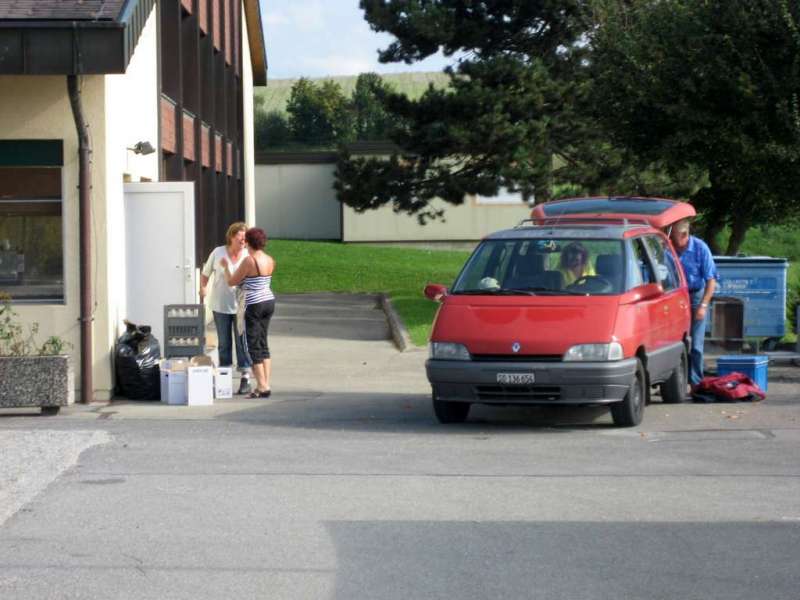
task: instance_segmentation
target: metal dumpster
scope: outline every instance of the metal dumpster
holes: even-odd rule
[[[712,325],[715,321],[714,312],[717,297],[721,300],[719,308],[727,307],[732,299],[739,299],[743,305],[743,322],[741,326],[741,338],[765,338],[768,346],[777,341],[785,335],[788,260],[784,258],[758,257],[738,257],[718,256],[714,258],[718,273],[718,284],[711,307],[711,318],[707,319],[707,333],[712,333]]]

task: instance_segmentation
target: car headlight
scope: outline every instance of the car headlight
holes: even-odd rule
[[[582,344],[571,347],[564,355],[563,361],[593,361],[595,362],[620,360],[624,358],[622,346],[617,342],[605,344]]]
[[[467,361],[472,359],[465,345],[454,343],[432,342],[429,347],[429,355],[431,359],[454,360],[463,360]]]

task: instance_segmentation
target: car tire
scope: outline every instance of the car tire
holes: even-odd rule
[[[663,403],[675,404],[684,402],[687,396],[688,364],[686,351],[684,350],[681,355],[681,359],[679,364],[668,379],[660,385],[660,391]]]
[[[438,421],[443,424],[463,423],[467,418],[470,410],[471,404],[467,402],[456,402],[439,400],[435,390],[432,392],[432,401],[434,413]]]
[[[611,413],[614,424],[619,427],[629,427],[639,425],[642,421],[644,409],[646,401],[646,376],[641,361],[637,359],[637,365],[634,380],[624,400],[611,404]]]

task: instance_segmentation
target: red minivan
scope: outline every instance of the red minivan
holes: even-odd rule
[[[500,405],[540,404],[555,405],[609,405],[616,426],[638,426],[653,386],[660,385],[663,402],[681,402],[686,395],[691,306],[680,262],[662,228],[695,213],[689,204],[665,199],[603,197],[562,200],[536,206],[531,219],[514,228],[494,233],[480,242],[450,289],[433,283],[425,287],[426,296],[441,303],[433,328],[426,371],[432,387],[433,409],[440,423],[464,422],[473,403]]]

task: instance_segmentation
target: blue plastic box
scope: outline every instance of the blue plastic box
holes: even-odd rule
[[[760,355],[728,355],[718,357],[717,362],[717,375],[724,375],[734,372],[738,372],[748,376],[764,391],[767,392],[768,382],[768,357]]]

